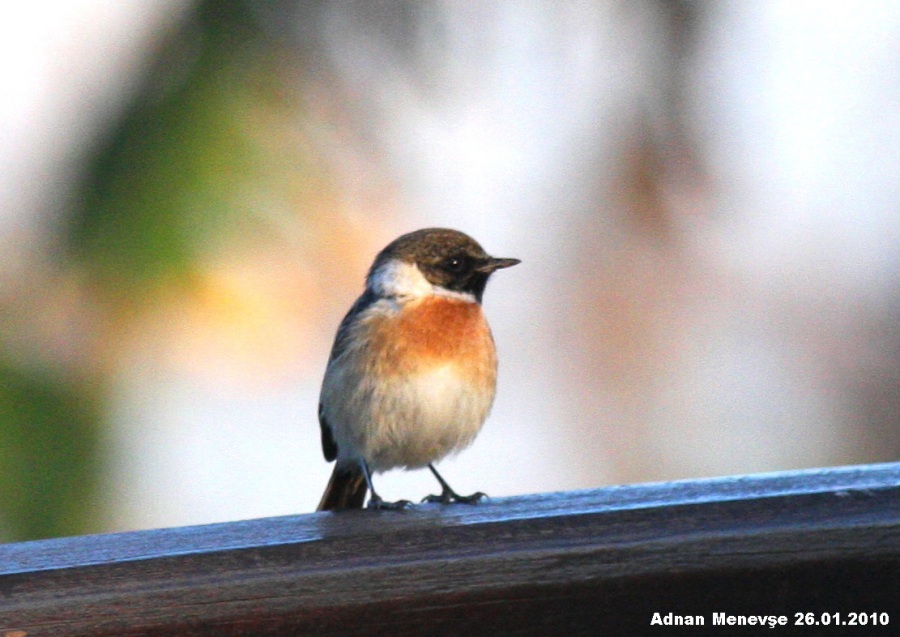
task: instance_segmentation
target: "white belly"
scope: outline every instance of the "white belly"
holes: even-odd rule
[[[364,454],[373,469],[384,470],[394,467],[418,468],[467,447],[475,437],[487,417],[493,398],[493,391],[479,391],[459,375],[453,366],[447,365],[414,377],[397,380],[389,384],[380,401],[376,400],[371,413],[374,432],[367,442]]]
[[[494,385],[479,388],[470,383],[456,367],[448,364],[409,376],[396,376],[378,386],[362,383],[340,414],[334,414],[333,431],[342,458],[363,457],[373,471],[384,471],[395,467],[419,468],[464,448],[472,442],[488,415],[494,396]]]

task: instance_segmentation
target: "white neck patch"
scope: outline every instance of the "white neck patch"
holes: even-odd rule
[[[473,303],[477,301],[471,293],[449,290],[440,286],[433,285],[428,281],[415,264],[409,263],[396,259],[390,259],[378,267],[369,277],[368,287],[380,297],[393,297],[409,299],[421,298],[432,295],[455,299]]]

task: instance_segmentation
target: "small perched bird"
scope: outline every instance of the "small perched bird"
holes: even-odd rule
[[[368,272],[365,288],[339,326],[327,366],[320,397],[319,414],[323,450],[326,460],[337,462],[317,510],[360,509],[370,491],[369,508],[404,508],[409,501],[383,502],[372,485],[372,473],[400,467],[408,469],[428,467],[441,485],[441,494],[429,496],[424,501],[476,503],[485,495],[481,492],[465,497],[454,492],[433,466],[436,461],[471,444],[491,409],[496,390],[497,358],[492,335],[480,305],[487,281],[494,271],[518,264],[519,259],[490,257],[470,236],[456,230],[431,228],[404,234],[382,249]]]

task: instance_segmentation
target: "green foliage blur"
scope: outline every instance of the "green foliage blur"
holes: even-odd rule
[[[3,513],[3,537],[12,541],[82,533],[95,529],[92,514],[98,505],[96,498],[100,470],[97,402],[89,388],[68,383],[49,374],[15,368],[6,361],[0,361],[0,464],[0,509]]]
[[[89,341],[112,348],[120,324],[162,290],[170,293],[189,280],[196,259],[234,219],[235,174],[246,173],[254,163],[253,146],[242,131],[241,116],[257,100],[266,98],[259,85],[272,58],[244,2],[204,1],[159,45],[129,107],[109,127],[106,135],[86,151],[82,173],[61,226],[61,249],[55,259],[61,278],[73,277],[82,282],[105,321]],[[25,321],[0,323],[0,541],[19,541],[101,531],[108,516],[103,499],[104,460],[101,453],[104,403],[109,391],[110,372],[102,367],[103,352],[95,351],[83,358],[80,369],[72,369],[41,352],[42,364],[36,364],[9,345],[24,341],[16,331]]]
[[[188,274],[200,251],[234,221],[234,176],[248,173],[254,165],[254,147],[242,132],[240,116],[252,103],[256,77],[265,78],[265,41],[252,26],[254,22],[241,2],[206,2],[199,6],[195,16],[169,41],[148,74],[147,81],[124,118],[91,159],[66,237],[71,254],[82,263],[102,290],[136,302],[160,286],[175,285]]]

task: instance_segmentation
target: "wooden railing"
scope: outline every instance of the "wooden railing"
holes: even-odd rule
[[[320,513],[195,527],[58,539],[0,546],[0,637],[92,635],[491,635],[617,635],[670,634],[667,625],[703,621],[705,628],[692,634],[732,634],[727,625],[776,623],[774,634],[846,634],[840,623],[865,623],[850,634],[868,634],[887,621],[886,634],[900,630],[900,463],[791,473],[632,486],[491,500],[477,506],[422,505],[405,512]]]

